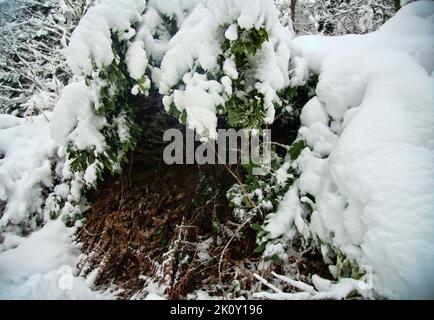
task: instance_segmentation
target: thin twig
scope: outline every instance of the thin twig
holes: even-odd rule
[[[228,298],[227,295],[227,294],[224,288],[221,275],[221,267],[224,255],[230,244],[239,232],[251,219],[251,217],[248,217],[238,228],[229,240],[223,249],[219,259],[218,267],[219,281],[223,292],[226,298]]]

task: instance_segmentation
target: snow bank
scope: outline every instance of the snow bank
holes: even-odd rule
[[[0,299],[94,299],[109,298],[108,294],[103,294],[91,291],[84,279],[73,276],[73,269],[78,259],[79,251],[72,241],[72,235],[76,228],[67,228],[61,220],[49,221],[42,229],[33,233],[27,238],[22,239],[17,247],[0,252]]]
[[[418,1],[403,8],[377,32],[363,36],[346,36],[331,38],[316,36],[299,37],[293,41],[292,50],[314,72],[320,74],[315,98],[303,108],[300,137],[307,141],[309,148],[304,150],[296,163],[301,173],[300,179],[294,187],[302,194],[312,194],[317,201],[309,225],[311,231],[324,242],[330,243],[359,265],[371,267],[374,273],[373,285],[376,293],[389,298],[434,298],[434,80],[431,76],[434,68],[434,3],[430,1]],[[294,217],[294,211],[282,204],[278,213],[271,220],[268,229],[276,236],[280,235],[279,223]],[[296,74],[308,74],[299,70]],[[307,79],[299,78],[300,84]]]
[[[58,147],[56,143],[50,136],[48,120],[42,115],[26,119],[27,120],[8,115],[0,115],[0,200],[8,202],[0,219],[0,226],[5,226],[10,222],[17,224],[23,220],[30,217],[32,213],[41,213],[41,207],[43,203],[42,192],[44,187],[50,187],[52,184],[52,158],[54,157]]]

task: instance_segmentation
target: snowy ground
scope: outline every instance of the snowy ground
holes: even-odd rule
[[[74,270],[80,251],[72,241],[72,235],[76,228],[68,228],[59,220],[48,222],[42,229],[33,233],[27,238],[6,234],[2,249],[6,251],[0,252],[0,299],[108,299],[111,295],[93,291],[89,288],[89,284],[85,279],[73,276]]]

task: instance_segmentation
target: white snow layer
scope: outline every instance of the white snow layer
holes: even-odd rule
[[[90,75],[93,69],[93,62],[98,68],[110,65],[115,57],[112,50],[111,30],[116,33],[120,39],[128,40],[135,35],[135,31],[131,26],[131,24],[140,20],[140,15],[145,8],[146,2],[142,0],[102,0],[100,3],[89,9],[72,34],[70,43],[66,52],[67,62],[75,74]]]
[[[92,291],[84,279],[72,275],[80,251],[73,243],[71,238],[76,228],[67,228],[62,221],[58,219],[47,223],[42,229],[33,233],[27,238],[21,239],[17,247],[0,252],[0,299],[110,299],[110,294]]]
[[[34,212],[39,212],[43,202],[42,193],[42,186],[49,187],[52,183],[52,175],[51,160],[54,156],[57,150],[58,146],[50,137],[48,120],[42,115],[26,119],[19,118],[9,115],[2,115],[0,117],[0,200],[8,202],[1,217],[0,215],[0,227],[6,225],[10,222],[17,224]]]
[[[90,147],[94,147],[96,152],[102,153],[105,148],[105,139],[100,131],[106,123],[105,117],[97,116],[92,109],[91,105],[94,100],[92,96],[92,89],[87,86],[84,81],[69,84],[63,89],[62,94],[53,112],[53,116],[50,126],[50,132],[52,137],[58,144],[66,147],[69,142],[73,142],[79,150],[84,150]]]
[[[431,76],[434,69],[434,1],[418,1],[404,7],[378,31],[364,36],[353,35],[338,37],[304,36],[294,39],[291,50],[305,63],[298,63],[299,67],[305,65],[320,76],[315,97],[303,109],[300,137],[306,140],[312,151],[305,149],[296,163],[302,173],[296,188],[303,194],[309,193],[316,197],[316,207],[311,218],[310,228],[320,239],[332,244],[360,265],[371,267],[374,273],[373,286],[379,295],[391,298],[434,298],[434,80]],[[296,207],[291,189],[287,198],[269,224],[269,231],[276,237],[284,231],[282,225],[294,223],[297,213],[291,206]],[[308,74],[299,69],[295,74]],[[297,78],[300,84],[307,79]]]
[[[126,62],[129,73],[134,80],[140,80],[143,76],[145,74],[148,63],[147,55],[144,49],[144,45],[143,41],[137,41],[129,44],[128,49],[126,53]]]

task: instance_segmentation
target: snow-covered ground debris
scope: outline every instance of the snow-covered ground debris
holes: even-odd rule
[[[312,280],[313,286],[307,284],[272,272],[272,275],[279,280],[296,289],[298,291],[293,293],[284,292],[263,278],[256,274],[253,275],[265,286],[272,290],[273,293],[262,291],[254,293],[252,297],[260,299],[287,300],[341,300],[346,298],[351,294],[357,293],[358,295],[369,297],[370,290],[372,289],[367,282],[350,278],[343,278],[336,282],[324,279],[316,275],[312,275]]]

